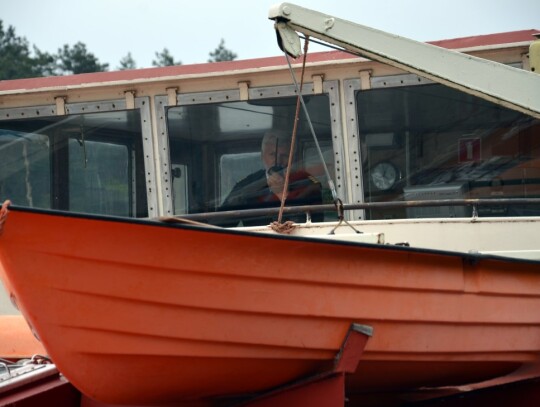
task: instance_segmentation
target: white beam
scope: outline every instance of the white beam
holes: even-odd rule
[[[319,39],[366,57],[419,75],[437,82],[510,108],[540,118],[540,75],[495,62],[428,44],[419,42],[347,21],[288,3],[284,3],[271,7],[268,18],[285,23],[294,30]]]

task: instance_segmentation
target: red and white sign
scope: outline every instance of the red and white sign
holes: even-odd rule
[[[480,138],[461,138],[458,142],[458,162],[477,162],[481,160],[481,142]]]

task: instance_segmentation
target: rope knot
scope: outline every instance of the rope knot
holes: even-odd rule
[[[294,222],[290,221],[286,221],[282,223],[278,221],[275,221],[270,224],[271,229],[278,233],[283,234],[290,234],[296,227],[294,226]]]

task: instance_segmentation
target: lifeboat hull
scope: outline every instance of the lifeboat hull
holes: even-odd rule
[[[536,262],[382,245],[352,243],[283,236],[128,219],[12,208],[3,227],[0,242],[1,278],[59,370],[85,395],[105,403],[124,404],[204,403],[261,392],[326,369],[336,355],[352,322],[368,325],[374,329],[356,373],[347,378],[347,392],[377,392],[454,385],[482,381],[511,372],[526,363],[537,363],[540,353],[540,264]]]

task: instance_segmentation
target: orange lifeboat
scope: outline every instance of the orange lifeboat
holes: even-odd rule
[[[486,380],[509,373],[526,364],[537,363],[540,356],[540,262],[415,248],[274,235],[140,220],[27,209],[11,207],[0,237],[0,255],[3,282],[40,338],[48,355],[70,382],[91,399],[118,404],[165,404],[195,401],[206,402],[260,392],[323,370],[337,353],[352,323],[371,325],[374,331],[356,372],[347,379],[348,394],[458,385]]]

